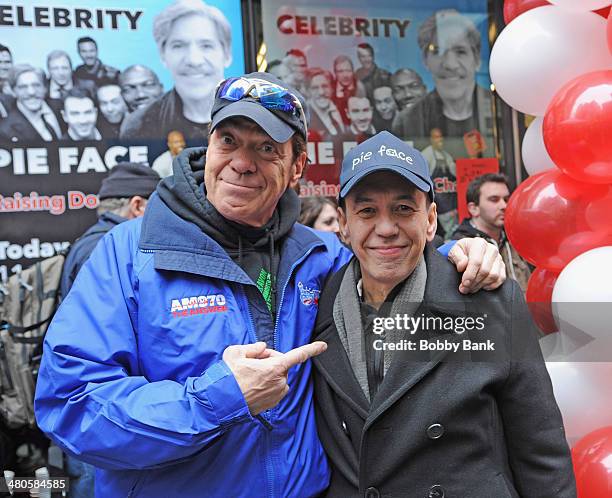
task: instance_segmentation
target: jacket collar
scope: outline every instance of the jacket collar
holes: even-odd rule
[[[159,270],[179,271],[204,276],[237,282],[243,284],[254,284],[247,274],[233,261],[219,244],[203,232],[193,223],[185,220],[173,212],[155,192],[149,200],[143,220],[139,243],[139,249],[149,252],[154,252],[154,267]],[[278,274],[278,282],[284,282],[288,277],[294,264],[315,247],[324,245],[323,241],[311,230],[299,224],[295,224],[283,241],[281,249],[281,259]]]

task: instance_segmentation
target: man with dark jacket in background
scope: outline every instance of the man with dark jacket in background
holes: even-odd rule
[[[72,286],[77,274],[101,238],[113,227],[125,221],[139,217],[143,215],[149,197],[154,191],[160,179],[159,175],[148,166],[136,163],[119,163],[111,170],[109,174],[102,182],[98,195],[100,203],[97,209],[98,221],[92,226],[72,244],[63,269],[61,284],[61,294],[65,297]]]
[[[501,174],[489,173],[476,178],[468,186],[466,197],[468,210],[471,216],[469,219],[464,219],[460,225],[453,233],[452,238],[457,239],[468,237],[481,237],[497,246],[504,262],[509,276],[518,282],[521,288],[525,293],[531,272],[529,264],[524,260],[510,243],[504,231],[505,212],[510,193],[507,178]]]
[[[321,295],[313,340],[327,342],[327,350],[314,359],[315,396],[318,431],[333,469],[328,497],[477,498],[576,498],[572,464],[561,417],[528,310],[518,285],[510,279],[496,291],[466,296],[457,292],[457,271],[430,246],[436,231],[436,208],[433,185],[425,157],[388,132],[382,132],[352,149],[343,161],[340,179],[340,233],[356,256],[330,278]]]

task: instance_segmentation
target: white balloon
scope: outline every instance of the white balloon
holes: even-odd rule
[[[562,414],[567,438],[571,445],[590,432],[610,424],[612,420],[612,399],[609,394],[612,390],[612,363],[547,362],[547,367],[553,386],[555,397]]]
[[[591,12],[577,12],[550,6],[544,6],[526,12],[519,16],[501,32],[493,47],[490,60],[490,75],[498,93],[509,105],[524,113],[540,116],[544,115],[547,107],[555,94],[563,85],[579,75],[595,70],[612,68],[612,55],[607,48],[606,21],[600,16]]]
[[[610,0],[548,0],[550,3],[563,8],[575,11],[591,11],[600,9],[611,5]]]
[[[612,246],[606,246],[590,250],[574,258],[561,272],[554,286],[552,297],[552,310],[559,329],[565,331],[567,335],[576,337],[583,333],[592,337],[594,341],[589,347],[599,349],[601,354],[612,360]],[[609,223],[609,220],[602,219],[600,223]]]
[[[542,128],[543,118],[538,116],[529,126],[525,133],[522,144],[522,156],[525,167],[530,176],[543,171],[556,167],[555,163],[553,162],[548,153],[543,140]]]

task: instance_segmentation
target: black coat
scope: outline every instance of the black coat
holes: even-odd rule
[[[318,429],[333,470],[328,496],[342,498],[356,497],[449,498],[576,498],[573,470],[561,418],[528,312],[520,290],[515,282],[507,281],[499,290],[464,296],[457,292],[460,276],[450,264],[429,245],[425,252],[428,275],[423,303],[414,316],[458,317],[474,311],[488,314],[486,330],[469,335],[494,340],[498,352],[495,357],[473,352],[466,353],[473,361],[450,361],[450,354],[396,352],[385,378],[370,405],[355,377],[333,321],[332,312],[344,269],[331,278],[321,297],[314,337],[328,342],[328,350],[314,359],[315,394]],[[453,341],[461,341],[468,336],[451,333],[444,336]],[[414,337],[424,337],[425,332],[418,330]],[[510,348],[516,361],[508,361]]]

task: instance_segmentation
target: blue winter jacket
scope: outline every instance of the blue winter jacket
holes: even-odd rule
[[[98,467],[96,482],[97,496],[190,497],[310,497],[322,492],[328,485],[329,469],[316,432],[313,409],[310,361],[289,370],[290,393],[274,408],[262,414],[272,426],[271,431],[251,415],[237,383],[221,356],[228,345],[253,343],[259,339],[253,324],[257,319],[245,295],[245,286],[255,285],[218,244],[191,223],[179,218],[154,194],[143,219],[126,222],[113,229],[100,242],[76,278],[75,284],[59,309],[47,333],[35,400],[37,419],[40,428],[69,453]],[[326,277],[347,262],[350,253],[335,238],[296,224],[283,243],[278,278],[279,298],[273,348],[283,352],[310,342],[317,309],[318,294]]]

